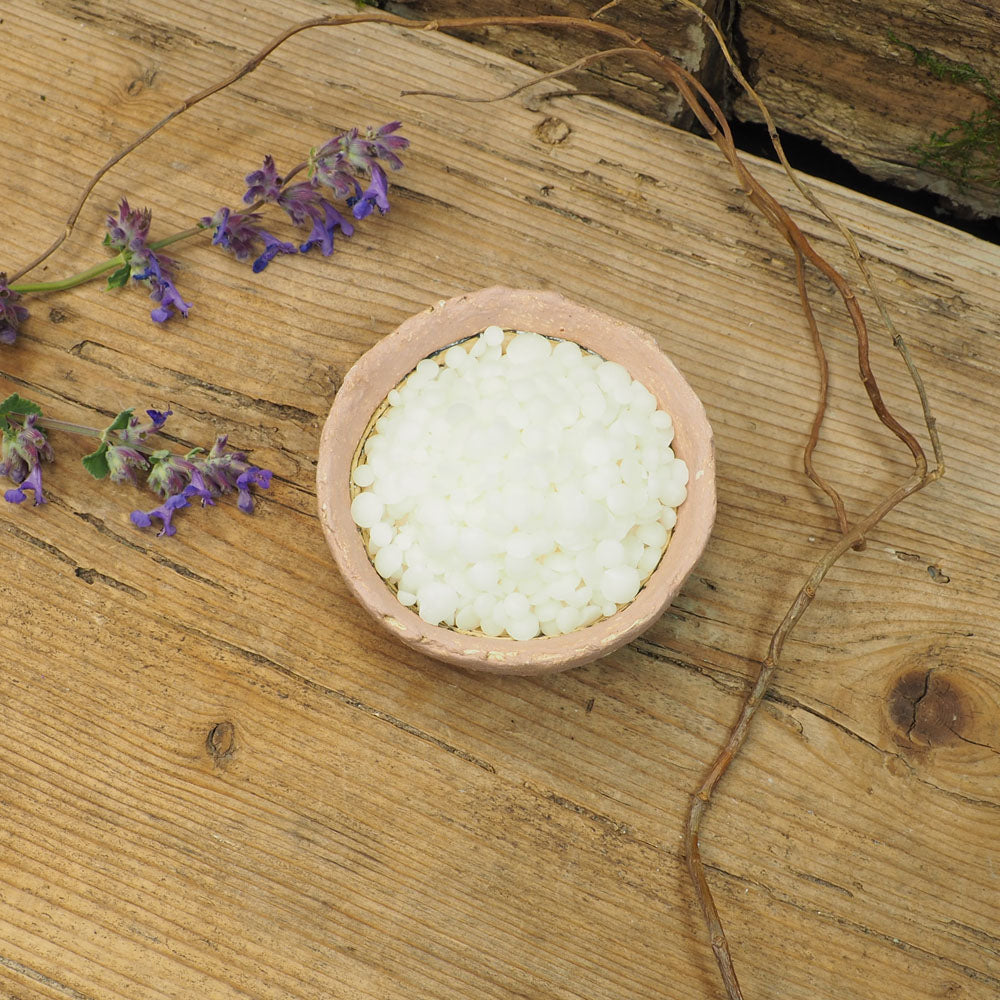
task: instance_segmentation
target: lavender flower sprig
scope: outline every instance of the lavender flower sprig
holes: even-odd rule
[[[100,437],[99,447],[81,459],[86,470],[97,479],[109,478],[112,482],[139,485],[137,476],[146,472],[146,485],[163,500],[149,511],[133,510],[129,518],[136,527],[147,528],[160,521],[159,536],[176,534],[172,519],[177,510],[190,506],[192,498],[199,497],[202,506],[214,506],[218,497],[237,491],[239,509],[248,514],[254,511],[252,488],[270,488],[272,471],[251,464],[244,452],[227,450],[227,435],[220,435],[209,451],[197,447],[181,457],[165,449],[151,449],[145,440],[161,430],[172,411],[146,410],[143,419],[134,415],[133,409],[122,410],[104,430],[44,418],[40,406],[15,394],[0,402],[0,475],[7,475],[16,485],[3,494],[8,503],[21,504],[26,498],[26,490],[33,494],[35,506],[46,502],[42,492],[41,463],[55,458],[44,430],[51,428]]]
[[[54,456],[44,431],[36,425],[42,411],[38,405],[15,394],[0,402],[0,475],[7,476],[16,486],[6,491],[4,495],[7,502],[19,504],[26,500],[26,489],[33,493],[33,505],[37,506],[46,502],[42,490],[41,465],[42,461],[52,461]],[[16,421],[17,416],[24,417],[23,422]]]
[[[333,252],[335,231],[348,238],[355,231],[352,223],[334,204],[343,200],[355,220],[365,219],[376,207],[382,215],[389,211],[387,176],[381,162],[396,171],[404,166],[399,154],[409,146],[408,140],[397,134],[401,122],[391,122],[378,128],[354,129],[339,134],[311,152],[308,160],[280,177],[272,157],[266,156],[262,167],[246,176],[247,190],[243,199],[249,210],[236,212],[225,205],[190,228],[156,241],[150,241],[151,210],[133,209],[123,197],[115,214],[109,215],[104,243],[115,257],[61,281],[8,284],[4,273],[0,272],[0,343],[14,344],[19,328],[28,318],[28,309],[20,303],[23,296],[67,289],[108,274],[107,287],[120,288],[132,281],[147,288],[156,305],[149,314],[156,323],[164,323],[178,313],[186,317],[191,307],[174,285],[174,262],[159,252],[167,246],[211,229],[212,243],[232,252],[239,261],[252,259],[253,272],[261,272],[279,255],[306,253],[315,247],[326,257]],[[296,227],[310,227],[307,237],[298,245],[266,230],[259,210],[270,203],[282,209]],[[291,183],[294,177],[308,167],[308,180]]]

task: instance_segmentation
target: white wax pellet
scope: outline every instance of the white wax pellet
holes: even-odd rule
[[[528,364],[535,363],[549,356],[552,349],[551,343],[545,338],[535,333],[519,332],[507,344],[506,355],[513,364]]]
[[[499,637],[504,630],[504,626],[491,617],[486,617],[481,619],[479,627],[484,634],[489,637]]]
[[[529,614],[530,608],[528,599],[521,592],[514,592],[506,597],[503,603],[504,610],[510,619],[522,619]]]
[[[472,606],[466,605],[457,612],[455,618],[455,624],[457,628],[465,630],[471,630],[477,627],[480,622],[480,617]]]
[[[374,494],[362,492],[355,497],[351,505],[351,517],[360,528],[370,528],[381,520],[384,510],[384,505],[381,499]]]
[[[646,579],[656,568],[662,556],[663,548],[659,546],[654,547],[646,546],[637,564],[637,569],[641,578]]]
[[[530,537],[523,533],[519,532],[510,537],[507,543],[506,548],[507,555],[512,559],[517,560],[525,559],[531,555],[533,546]]]
[[[354,468],[352,475],[352,481],[358,486],[363,488],[371,485],[375,480],[375,474],[372,468],[366,464],[360,464]]]
[[[417,600],[416,594],[411,592],[400,589],[397,591],[396,596],[401,604],[407,607],[414,605]]]
[[[403,561],[403,554],[396,546],[389,544],[379,549],[374,558],[374,564],[377,571],[384,578],[388,578],[394,575],[401,569]]]
[[[597,371],[598,382],[604,390],[614,392],[622,390],[627,392],[631,382],[631,378],[625,368],[619,364],[610,361],[606,361],[598,366]]]
[[[491,616],[497,602],[494,594],[481,592],[475,598],[473,604],[473,608],[478,617],[484,619]],[[492,587],[496,582],[490,585]]]
[[[634,533],[630,533],[626,538],[623,544],[624,554],[624,564],[630,566],[636,566],[643,553],[644,545],[642,541],[636,537]]]
[[[562,633],[567,633],[574,630],[577,626],[581,617],[578,610],[571,606],[564,606],[557,614],[556,621]]]
[[[633,566],[622,565],[605,570],[601,578],[600,593],[606,601],[622,604],[628,603],[636,597],[641,585],[641,581],[638,570]]]
[[[519,640],[525,640],[536,637],[539,631],[539,620],[533,615],[529,613],[523,616],[509,620],[506,626],[506,630],[510,637]]]
[[[495,347],[501,345],[504,339],[504,331],[500,326],[493,325],[488,327],[483,331],[482,336],[483,341],[490,347]]]
[[[379,521],[371,527],[369,535],[370,541],[373,547],[380,548],[389,544],[393,539],[394,531],[390,524],[383,521]]]
[[[553,348],[552,355],[563,367],[571,367],[572,365],[580,363],[582,352],[580,346],[571,341],[564,340],[557,343]]]
[[[661,491],[660,498],[665,505],[670,508],[675,508],[681,505],[686,498],[687,492],[686,487],[675,482],[671,482],[668,486]]]
[[[598,563],[605,568],[624,564],[626,560],[624,547],[620,541],[609,539],[605,539],[600,542],[597,547],[596,552]]]
[[[457,595],[454,589],[446,584],[432,581],[421,586],[417,593],[418,607],[420,617],[429,623],[435,625],[454,615],[457,605]]]
[[[636,535],[644,544],[653,548],[662,550],[666,543],[667,537],[667,531],[663,525],[657,521],[652,522],[654,523],[642,524],[636,531]]]
[[[427,380],[435,378],[440,372],[440,367],[435,360],[428,358],[420,361],[415,368],[414,373],[419,380]]]
[[[555,619],[561,606],[558,602],[550,598],[536,602],[531,610],[541,622],[551,621]]]
[[[609,617],[617,612],[618,608],[614,601],[605,602],[601,607],[601,612],[604,617]]]
[[[444,353],[444,362],[446,367],[453,369],[460,369],[468,365],[471,359],[469,354],[463,346],[456,344]]]

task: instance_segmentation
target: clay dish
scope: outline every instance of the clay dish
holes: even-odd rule
[[[617,649],[642,633],[665,612],[705,548],[714,520],[716,506],[712,433],[701,401],[648,333],[593,310],[577,305],[557,293],[496,287],[452,298],[414,316],[364,354],[347,375],[326,420],[321,439],[317,476],[319,515],[330,548],[348,587],[379,623],[401,641],[431,657],[472,670],[501,674],[532,675],[558,671],[590,662]],[[644,384],[673,419],[675,431],[674,452],[689,465],[688,497],[677,511],[677,522],[663,558],[632,603],[590,626],[564,635],[523,640],[496,638],[425,623],[412,609],[402,606],[371,564],[362,533],[351,518],[351,470],[374,417],[388,395],[427,355],[480,332],[490,324],[570,340],[624,366],[633,377]]]

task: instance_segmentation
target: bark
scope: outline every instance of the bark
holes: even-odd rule
[[[935,134],[942,136],[976,115],[982,121],[997,121],[1000,104],[990,96],[990,81],[1000,81],[1000,51],[995,44],[1000,17],[986,0],[835,0],[822,4],[796,0],[742,0],[736,28],[750,78],[781,129],[819,141],[870,175],[906,188],[931,190],[976,216],[1000,215],[1000,157],[996,129],[986,129],[971,149],[971,173],[963,182],[958,149],[938,160],[927,160],[926,151]],[[760,120],[756,106],[744,97],[736,101],[736,114],[747,120]],[[962,66],[974,68],[978,77],[959,84],[948,78],[949,68],[960,76],[972,75]],[[945,76],[936,75],[930,59]]]
[[[727,86],[727,72],[723,58],[703,21],[693,12],[665,0],[633,0],[603,13],[600,18],[639,36],[692,71],[715,96],[721,97]],[[612,99],[635,110],[683,128],[691,128],[693,119],[673,90],[643,74],[624,58],[611,58],[587,70],[566,77],[578,90]],[[502,28],[460,33],[462,38],[547,72],[594,51],[593,40],[579,35],[558,35],[550,31]],[[406,3],[386,3],[385,9],[394,13],[419,18],[502,15],[547,14],[589,17],[603,5],[604,0],[555,0],[527,5],[519,0],[412,0]],[[731,23],[735,0],[697,0],[700,6],[725,29]]]

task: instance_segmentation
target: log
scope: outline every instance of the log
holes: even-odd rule
[[[873,177],[912,190],[927,189],[971,215],[986,217],[1000,215],[1000,149],[997,145],[1000,107],[989,81],[1000,81],[1000,52],[995,45],[999,19],[992,5],[961,0],[838,0],[820,5],[797,0],[743,0],[736,27],[750,79],[782,130],[817,140]],[[959,139],[963,124],[975,116],[979,119],[981,137],[970,146],[954,147],[943,156],[926,156],[935,135]],[[742,97],[734,104],[737,115],[746,120],[762,120],[752,100]],[[963,149],[971,154],[973,163],[963,179],[960,158]]]
[[[620,7],[610,8],[599,18],[641,37],[693,73],[718,98],[724,92],[728,75],[724,59],[703,20],[692,11],[659,0],[636,0]],[[672,88],[646,75],[629,60],[612,57],[591,68],[565,77],[580,91],[606,98],[679,127],[691,129],[694,119]],[[578,34],[570,36],[540,29],[487,29],[454,33],[463,38],[548,73],[596,50],[592,41]],[[386,9],[417,18],[439,18],[464,16],[557,15],[589,18],[602,7],[602,0],[558,0],[528,5],[515,0],[413,0],[404,4],[390,4]],[[723,27],[729,24],[733,4],[728,0],[697,0],[698,5]]]

